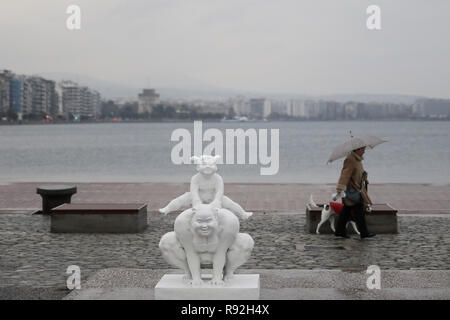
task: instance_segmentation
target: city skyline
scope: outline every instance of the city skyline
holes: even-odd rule
[[[41,120],[49,122],[58,117],[72,118],[75,120],[94,118],[98,112],[101,100],[100,93],[86,86],[81,86],[77,83],[70,80],[56,81],[33,75],[17,74],[10,70],[0,70],[0,117],[2,121],[6,121]]]
[[[382,103],[373,101],[365,102],[352,100],[341,102],[330,99],[278,99],[238,95],[233,97],[213,99],[191,98],[186,97],[173,99],[167,98],[160,99],[160,93],[153,88],[143,88],[141,93],[131,99],[102,99],[99,92],[70,80],[55,81],[33,75],[16,74],[10,70],[2,70],[0,74],[0,117],[2,121],[42,121],[46,122],[57,121],[72,121],[105,119],[124,120],[152,120],[162,121],[172,119],[211,119],[229,121],[269,120],[340,120],[373,119],[435,119],[448,120],[450,116],[450,100],[419,98],[412,102],[406,103],[387,102]]]
[[[450,2],[438,1],[431,6],[419,1],[377,1],[382,13],[382,30],[368,31],[365,24],[367,18],[366,9],[373,2],[348,0],[305,3],[285,0],[280,2],[242,1],[196,1],[187,3],[180,1],[133,1],[125,3],[118,1],[97,1],[93,3],[83,0],[75,2],[43,0],[37,6],[31,1],[20,0],[0,4],[3,15],[0,25],[0,38],[5,44],[0,53],[1,69],[11,69],[22,74],[37,74],[49,72],[65,72],[79,74],[132,87],[220,88],[248,91],[264,95],[273,93],[315,95],[356,94],[396,94],[448,99],[450,94],[445,84],[450,83],[450,45],[444,41],[444,32],[450,28],[446,13],[450,8]],[[66,9],[72,3],[81,7],[81,30],[69,31],[66,27]]]

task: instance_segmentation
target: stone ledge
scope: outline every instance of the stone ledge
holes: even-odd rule
[[[264,300],[341,299],[351,300],[370,299],[450,299],[450,270],[381,270],[381,290],[369,290],[366,286],[367,275],[364,270],[354,270],[350,271],[337,269],[330,270],[320,269],[313,270],[297,269],[238,269],[239,275],[250,274],[260,274],[260,299]],[[72,300],[123,299],[137,300],[144,299],[155,299],[155,292],[154,288],[163,275],[167,273],[176,274],[181,270],[165,269],[114,269],[102,269],[84,283],[81,290],[74,290],[63,299]]]

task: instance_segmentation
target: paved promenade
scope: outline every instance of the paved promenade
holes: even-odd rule
[[[22,299],[51,298],[60,299],[69,292],[65,289],[66,277],[66,268],[71,265],[78,265],[81,269],[83,282],[102,268],[165,269],[171,268],[162,258],[158,245],[160,239],[163,234],[173,229],[173,224],[176,214],[165,216],[155,214],[149,215],[149,227],[145,232],[137,234],[54,234],[49,232],[50,224],[48,216],[16,213],[0,215],[0,299],[18,298]],[[374,238],[362,240],[355,236],[350,239],[338,239],[331,235],[321,235],[309,234],[304,231],[305,214],[290,213],[266,214],[260,213],[241,223],[241,231],[249,233],[255,241],[255,247],[251,257],[242,269],[319,269],[357,271],[365,270],[369,265],[376,264],[383,270],[450,270],[449,260],[450,244],[449,229],[450,215],[408,215],[399,217],[399,234],[378,235]]]
[[[370,192],[375,202],[387,202],[407,214],[398,216],[399,234],[378,235],[374,238],[362,240],[355,236],[350,239],[338,239],[331,235],[308,234],[304,230],[305,219],[304,210],[310,194],[314,194],[316,202],[326,201],[333,190],[332,185],[312,185],[290,184],[271,185],[253,184],[226,184],[226,194],[249,210],[257,212],[249,220],[241,223],[241,231],[249,233],[255,239],[255,247],[250,260],[241,268],[265,270],[309,270],[322,269],[352,272],[365,270],[369,265],[376,264],[383,270],[414,270],[443,271],[448,280],[450,244],[449,228],[450,218],[450,187],[425,185],[370,185]],[[80,265],[83,282],[100,270],[110,268],[149,269],[153,270],[170,269],[169,265],[163,260],[158,247],[159,240],[164,233],[173,230],[173,224],[176,214],[164,216],[154,211],[174,197],[188,190],[188,184],[135,184],[103,184],[95,183],[77,184],[78,192],[73,198],[73,202],[149,202],[149,228],[140,234],[51,234],[49,216],[31,214],[32,210],[41,209],[41,199],[35,192],[39,183],[0,184],[0,272],[0,299],[61,299],[69,292],[66,288],[66,268],[70,265]]]
[[[312,193],[317,203],[329,201],[334,190],[335,185],[305,184],[232,184],[225,184],[225,194],[240,204],[248,211],[261,212],[304,212],[306,204]],[[71,198],[73,202],[112,202],[116,203],[139,202],[147,202],[150,213],[166,205],[170,200],[187,191],[190,186],[186,183],[175,184],[171,183],[76,183],[79,192]],[[422,214],[443,213],[450,213],[450,185],[440,186],[425,184],[371,184],[368,189],[374,203],[389,203],[401,213],[418,213]],[[27,212],[40,209],[42,205],[40,196],[36,194],[36,187],[46,183],[14,183],[10,184],[0,183],[0,213]]]

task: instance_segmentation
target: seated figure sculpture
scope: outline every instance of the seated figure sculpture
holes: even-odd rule
[[[200,204],[195,207],[186,210],[177,217],[174,224],[174,231],[166,233],[160,240],[159,247],[165,260],[172,265],[185,271],[184,279],[191,285],[200,285],[204,283],[201,277],[201,264],[212,264],[213,272],[210,284],[217,286],[223,285],[226,281],[232,279],[235,270],[249,259],[254,243],[253,239],[247,233],[239,233],[239,219],[227,209],[214,207],[210,204]]]
[[[193,207],[203,203],[210,204],[215,207],[228,209],[239,217],[244,220],[249,218],[252,214],[252,212],[247,212],[237,203],[233,201],[228,197],[224,195],[224,183],[222,177],[216,173],[217,169],[216,163],[220,156],[201,155],[201,157],[193,156],[191,158],[197,166],[196,168],[198,173],[191,178],[190,187],[190,191],[183,194],[170,202],[166,207],[159,209],[161,213],[166,214],[179,209],[189,207]]]

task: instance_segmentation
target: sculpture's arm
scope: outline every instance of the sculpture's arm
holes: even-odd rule
[[[197,285],[201,284],[203,282],[201,278],[201,264],[199,255],[195,251],[193,247],[189,246],[185,246],[185,249],[188,266],[192,276],[192,284]]]
[[[222,206],[222,200],[224,193],[224,183],[222,178],[220,175],[216,174],[215,176],[216,180],[215,189],[216,189],[216,193],[214,199],[211,204],[216,207],[219,208],[223,207]]]
[[[213,259],[213,277],[211,281],[211,283],[215,285],[219,285],[223,284],[222,275],[223,277],[223,272],[226,260],[226,252],[223,248],[219,247],[215,253]]]
[[[197,205],[202,204],[202,202],[199,193],[199,186],[198,179],[197,175],[196,175],[192,177],[190,185],[190,191],[192,198],[192,207],[196,207]]]

